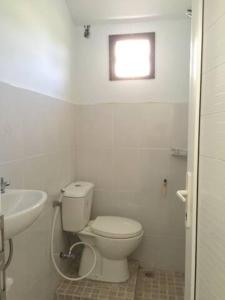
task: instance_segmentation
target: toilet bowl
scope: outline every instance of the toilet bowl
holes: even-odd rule
[[[84,242],[92,245],[95,249],[97,256],[97,263],[95,268],[88,278],[90,279],[108,282],[123,282],[129,279],[129,274],[127,258],[138,246],[143,236],[143,230],[141,224],[138,222],[130,219],[118,217],[110,217],[104,216],[102,217],[97,217],[95,221],[90,221],[86,227],[82,231],[78,233],[79,238]],[[85,247],[82,254],[79,271],[79,276],[83,276],[90,269],[93,259],[92,254],[89,248]]]
[[[127,258],[138,246],[143,236],[143,229],[141,224],[134,220],[126,218],[109,216],[100,216],[90,222],[94,185],[91,183],[79,181],[81,182],[72,183],[63,190],[64,193],[62,203],[62,221],[64,231],[70,232],[78,235],[82,242],[84,242],[92,246],[96,254],[96,265],[93,271],[87,278],[97,280],[109,282],[124,282],[129,278],[129,274]],[[82,253],[79,271],[79,276],[83,276],[89,272],[93,265],[94,258],[90,247],[85,246]]]

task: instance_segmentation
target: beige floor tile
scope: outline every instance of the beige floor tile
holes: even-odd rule
[[[146,272],[142,269],[139,269],[137,261],[131,261],[129,265],[131,275],[129,280],[124,283],[115,283],[117,284],[88,280],[84,280],[76,282],[62,281],[59,285],[56,292],[57,296],[57,300],[184,300],[184,273],[164,271],[159,270],[152,272]]]

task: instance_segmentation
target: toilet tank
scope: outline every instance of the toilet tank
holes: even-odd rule
[[[82,182],[78,182],[72,183],[63,189],[64,193],[64,196],[62,200],[62,223],[64,231],[73,232],[78,232],[82,230],[88,223],[90,219],[92,204],[94,184],[87,182]]]

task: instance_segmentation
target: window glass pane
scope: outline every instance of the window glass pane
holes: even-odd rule
[[[117,41],[115,47],[115,75],[120,78],[124,78],[141,77],[149,76],[151,72],[150,59],[150,53],[151,49],[149,40],[145,39],[127,39],[125,40]]]

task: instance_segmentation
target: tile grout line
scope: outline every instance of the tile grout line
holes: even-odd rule
[[[130,279],[125,283],[116,284],[86,280],[78,283],[73,283],[65,281],[61,282],[56,292],[57,300],[184,300],[184,275],[182,272],[164,271],[157,270],[153,272],[146,272],[141,268],[139,266],[138,262],[133,262],[133,266],[130,262],[131,274]]]

